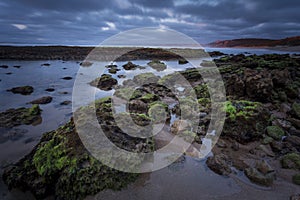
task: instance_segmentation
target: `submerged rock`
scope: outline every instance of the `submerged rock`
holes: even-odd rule
[[[30,95],[34,90],[35,89],[31,86],[21,86],[19,87],[15,87],[11,89],[7,90],[7,91],[17,94],[26,95]]]
[[[53,98],[50,96],[45,96],[43,97],[42,97],[38,99],[34,100],[28,103],[33,104],[47,104],[51,102]]]

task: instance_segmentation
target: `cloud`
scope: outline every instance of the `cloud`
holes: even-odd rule
[[[26,29],[28,27],[26,25],[22,24],[13,24],[11,25],[19,29],[20,30]]]
[[[224,39],[230,39],[244,37],[253,37],[282,38],[291,36],[300,35],[300,12],[298,11],[300,6],[300,1],[296,0],[267,0],[263,1],[259,0],[238,0],[234,1],[228,0],[163,0],[159,1],[139,0],[87,0],[83,2],[79,0],[54,1],[50,0],[30,0],[26,1],[20,0],[2,0],[0,4],[0,26],[1,24],[0,42],[11,43],[35,43],[64,44],[97,44],[111,36],[120,32],[135,28],[144,27],[166,27],[184,33],[202,43],[207,43],[215,40]]]

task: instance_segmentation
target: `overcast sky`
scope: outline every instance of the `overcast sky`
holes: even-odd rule
[[[183,33],[191,37],[202,44],[205,44],[217,40],[240,38],[252,38],[256,37],[265,38],[283,38],[293,36],[300,35],[300,0],[180,0],[59,0],[0,0],[0,43],[42,44],[79,45],[97,45],[109,37],[126,30],[143,27],[152,27],[169,28]]]

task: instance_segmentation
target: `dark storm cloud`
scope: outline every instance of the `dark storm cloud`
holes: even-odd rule
[[[1,27],[0,36],[0,42],[7,43],[38,43],[61,44],[92,44],[96,45],[108,37],[125,30],[141,27],[146,27],[153,26],[170,28],[184,33],[202,43],[207,43],[219,39],[230,39],[242,37],[258,37],[281,38],[291,36],[300,35],[300,1],[296,0],[288,0],[284,1],[274,0],[254,0],[250,1],[240,0],[151,0],[66,0],[62,1],[48,0],[0,0],[0,23]]]

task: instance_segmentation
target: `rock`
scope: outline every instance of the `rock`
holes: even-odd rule
[[[11,75],[13,73],[11,72],[8,72],[4,74],[8,75]]]
[[[297,153],[290,153],[286,154],[281,160],[281,163],[283,168],[292,169],[296,169],[300,170],[300,155]]]
[[[262,140],[262,144],[266,145],[267,144],[271,143],[273,140],[274,139],[268,136],[264,137],[264,139]]]
[[[291,196],[290,195],[290,200],[300,200],[300,194],[296,194]]]
[[[133,81],[140,86],[146,84],[153,83],[157,83],[159,79],[159,77],[158,77],[152,73],[150,72],[148,73],[144,73],[134,76]]]
[[[189,122],[185,120],[178,120],[174,121],[174,122],[171,127],[171,133],[176,134],[176,135],[184,131],[190,130],[191,128],[191,126]]]
[[[183,59],[179,59],[178,62],[179,65],[187,64],[188,62],[186,59],[182,58]]]
[[[22,67],[18,65],[14,65],[13,67],[15,68],[19,68],[18,69]]]
[[[285,133],[280,127],[276,126],[268,126],[266,130],[268,135],[274,139],[277,140],[281,140],[282,138],[285,134]]]
[[[206,163],[209,168],[216,173],[220,175],[229,175],[232,171],[229,164],[229,157],[222,153],[221,154],[215,155],[212,157],[208,157]]]
[[[118,78],[126,78],[126,75],[117,75]]]
[[[126,70],[134,70],[139,67],[137,66],[139,65],[134,64],[130,61],[128,63],[123,65],[122,67]]]
[[[289,143],[299,151],[300,151],[300,137],[291,135],[292,136],[287,136],[284,141],[288,143]]]
[[[265,175],[267,174],[276,171],[266,162],[268,161],[263,160],[261,161],[256,162],[256,169]]]
[[[240,97],[244,96],[245,86],[244,82],[237,74],[233,74],[226,77],[225,78],[226,81],[225,84],[227,94],[233,96]]]
[[[88,61],[83,61],[85,62],[81,62],[80,65],[80,66],[85,67],[91,67],[89,66],[93,65],[93,63]]]
[[[256,148],[262,151],[265,155],[272,157],[276,156],[275,155],[270,146],[268,145],[260,145]]]
[[[272,80],[274,84],[274,86],[278,87],[282,87],[286,85],[291,79],[289,70],[287,68],[283,70],[273,70],[271,71],[272,75]]]
[[[55,91],[55,89],[53,88],[48,88],[44,91],[51,92]]]
[[[34,90],[35,89],[31,86],[21,86],[19,87],[15,87],[11,89],[7,90],[7,91],[17,94],[26,95],[30,95]]]
[[[69,80],[74,79],[72,77],[68,76],[61,78],[64,80]]]
[[[287,120],[290,121],[292,125],[299,129],[300,129],[300,119],[290,118]]]
[[[263,102],[269,101],[272,94],[273,88],[273,84],[270,73],[269,72],[265,70],[261,72],[254,70],[246,68],[244,71],[244,80],[246,89],[246,93],[250,98]]]
[[[62,102],[61,101],[60,105],[68,105],[72,103],[71,101],[67,100]]]
[[[6,69],[10,66],[5,65],[0,65],[0,68]]]
[[[119,69],[112,68],[108,70],[110,72],[108,73],[115,74],[117,73],[117,71],[121,70]]]
[[[33,104],[47,104],[51,102],[52,101],[52,97],[50,96],[46,96],[42,97],[38,99],[34,100],[28,103]]]
[[[292,179],[294,184],[300,185],[300,174],[297,174],[293,176]]]
[[[0,127],[5,127],[9,128],[20,125],[24,124],[27,125],[33,124],[37,124],[41,122],[41,110],[38,105],[34,104],[31,108],[23,108],[25,107],[14,109],[9,109],[4,112],[1,112],[0,115]]]
[[[282,142],[277,141],[273,140],[270,144],[271,147],[273,151],[277,152],[281,152],[283,148],[283,146]]]
[[[97,78],[91,82],[90,81],[90,85],[98,88],[102,90],[108,91],[110,90],[118,83],[116,79],[112,78],[112,76],[107,74],[103,74],[102,76]]]
[[[216,144],[219,148],[227,148],[227,145],[225,141],[221,139],[220,138]]]
[[[300,104],[295,102],[294,102],[292,106],[292,110],[293,114],[296,118],[300,119]]]
[[[104,67],[108,68],[109,73],[114,74],[116,74],[118,70],[119,71],[121,70],[117,68],[119,67],[116,65],[110,64],[112,65],[108,65]]]
[[[235,141],[234,141],[231,146],[231,147],[234,151],[238,151],[239,149],[239,143]]]
[[[49,63],[45,63],[40,66],[50,66],[50,64]]]
[[[144,102],[140,100],[134,100],[136,99],[132,100],[128,103],[128,106],[129,112],[134,113],[138,113],[142,114],[147,113],[148,109],[148,107],[147,103]]]
[[[251,181],[260,185],[266,186],[270,186],[272,185],[275,178],[275,173],[272,172],[265,175],[259,171],[255,168],[246,168],[244,172],[245,172],[245,174]]]
[[[166,69],[167,68],[166,64],[158,60],[152,60],[152,61],[147,63],[148,66],[149,64],[149,66],[157,71],[162,71]]]
[[[280,111],[284,113],[287,113],[291,111],[291,107],[287,104],[286,103],[282,103],[280,107]]]

